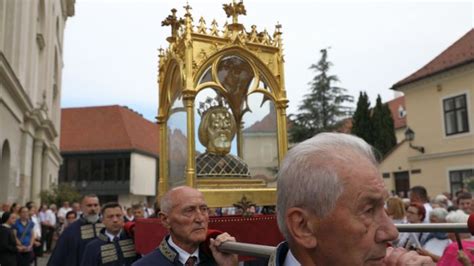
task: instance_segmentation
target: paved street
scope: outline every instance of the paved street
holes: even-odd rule
[[[38,266],[46,266],[47,262],[49,258],[49,255],[45,255],[42,257],[38,258],[37,265]]]

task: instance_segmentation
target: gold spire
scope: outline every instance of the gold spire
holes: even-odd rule
[[[186,17],[191,16],[190,10],[193,8],[190,6],[188,1],[186,1],[186,5],[182,7],[186,10],[186,14],[184,16]]]
[[[166,39],[170,42],[171,42],[175,40],[177,35],[177,32],[180,26],[180,25],[184,24],[184,20],[182,18],[178,19],[176,15],[177,10],[174,8],[172,9],[171,10],[172,14],[168,16],[165,20],[162,21],[162,26],[171,26],[171,36]]]
[[[223,8],[226,13],[227,17],[228,17],[232,16],[233,20],[232,19],[232,24],[238,24],[238,16],[241,15],[246,15],[246,10],[242,0],[241,0],[237,3],[233,0],[234,1],[230,4],[223,4]]]

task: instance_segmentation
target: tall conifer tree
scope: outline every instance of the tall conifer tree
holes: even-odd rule
[[[373,131],[373,143],[371,143],[383,156],[389,151],[396,145],[396,139],[395,135],[393,118],[392,118],[390,110],[387,104],[382,104],[382,100],[379,94],[376,101],[376,105],[373,110],[371,119],[372,123]]]
[[[353,122],[352,126],[351,133],[362,138],[368,143],[373,143],[373,132],[370,115],[370,103],[367,94],[364,92],[360,92],[359,98],[357,103],[357,107],[352,118]]]
[[[292,126],[290,132],[292,142],[299,142],[309,138],[318,133],[333,130],[339,120],[345,116],[350,115],[352,109],[343,105],[344,102],[353,102],[353,97],[344,93],[348,90],[333,85],[339,81],[336,75],[331,75],[328,73],[332,63],[327,60],[327,49],[321,49],[322,56],[318,63],[310,66],[310,69],[314,70],[317,74],[310,83],[310,91],[305,97],[298,109],[299,113],[292,116]]]

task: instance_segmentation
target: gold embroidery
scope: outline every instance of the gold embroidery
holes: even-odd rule
[[[101,251],[103,251],[110,250],[115,248],[113,244],[106,244],[101,246]]]
[[[131,239],[127,239],[125,240],[121,240],[119,241],[119,245],[122,246],[126,245],[133,244],[133,241]]]
[[[132,244],[133,245],[123,246],[122,245],[121,249],[123,252],[131,250],[135,250],[135,246]]]
[[[115,249],[111,250],[101,251],[101,256],[103,257],[117,255],[117,253]]]
[[[123,252],[124,259],[125,258],[134,257],[136,256],[136,252],[134,250],[132,251]]]
[[[93,228],[91,224],[85,224],[87,225],[83,225],[80,227],[81,231],[86,230],[93,230]]]
[[[84,240],[92,238],[94,238],[94,235],[92,234],[85,234],[81,233],[81,239]]]
[[[112,255],[114,256],[102,257],[102,264],[108,263],[109,262],[116,261],[118,259],[117,255]]]
[[[174,251],[170,249],[167,243],[166,239],[163,239],[163,240],[160,245],[159,248],[161,252],[169,261],[173,262],[175,258],[177,255]]]

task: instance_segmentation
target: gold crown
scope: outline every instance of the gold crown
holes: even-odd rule
[[[213,98],[208,96],[204,102],[200,102],[199,104],[199,108],[197,109],[198,113],[201,117],[203,117],[205,113],[212,109],[216,108],[221,107],[228,109],[229,109],[229,106],[225,99],[221,96],[217,95],[217,96]]]

